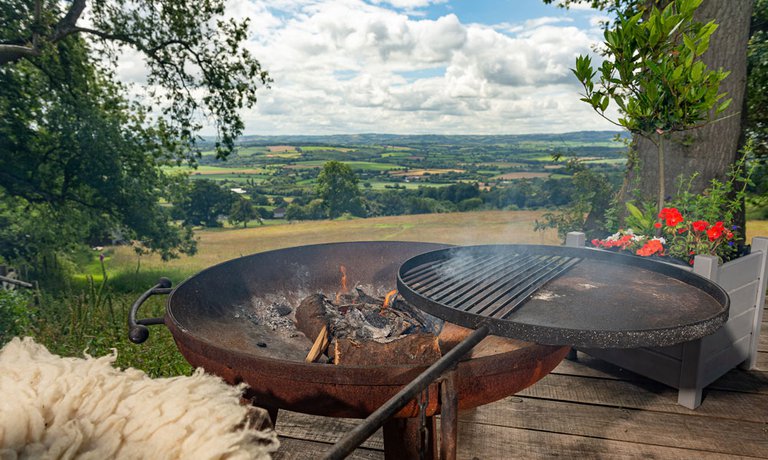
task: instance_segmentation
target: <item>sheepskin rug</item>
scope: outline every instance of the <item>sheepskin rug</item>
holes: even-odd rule
[[[199,368],[192,376],[155,379],[136,369],[119,370],[112,367],[117,353],[98,358],[60,358],[29,338],[15,338],[0,350],[0,459],[32,458],[37,459],[268,459],[278,446],[277,435],[271,428],[259,429],[261,421],[254,420],[254,409],[238,404],[242,389],[225,384],[221,379],[204,373]]]

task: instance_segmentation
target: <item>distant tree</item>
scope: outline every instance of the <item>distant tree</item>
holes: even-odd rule
[[[250,200],[242,197],[236,197],[233,202],[230,208],[228,220],[234,225],[239,223],[243,223],[243,228],[247,228],[247,224],[250,220],[257,219],[262,224],[260,216]]]
[[[364,210],[361,198],[361,193],[358,187],[358,179],[350,167],[343,163],[336,161],[330,161],[325,163],[317,179],[317,193],[327,211],[330,218],[335,218],[346,212],[359,216],[364,214]]]
[[[184,220],[185,225],[212,227],[218,227],[222,225],[218,220],[218,216],[228,214],[235,199],[235,194],[228,190],[223,188],[213,181],[205,179],[193,180],[186,196],[179,197],[179,201],[175,205],[178,211],[177,216]]]

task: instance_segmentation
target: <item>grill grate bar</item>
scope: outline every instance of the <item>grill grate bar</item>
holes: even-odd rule
[[[556,270],[562,264],[569,260],[559,256],[540,256],[537,264],[531,267],[511,278],[506,282],[501,283],[488,290],[492,291],[481,300],[465,306],[453,306],[456,308],[476,314],[482,314],[490,317],[497,311],[516,299],[540,278]],[[483,313],[489,310],[489,313]]]
[[[534,279],[528,287],[505,302],[500,306],[491,312],[489,316],[499,319],[505,319],[532,296],[537,291],[548,282],[552,280],[572,267],[580,262],[582,258],[567,258],[567,260],[552,267]]]
[[[428,293],[434,300],[445,303],[450,296],[456,297],[472,287],[483,283],[485,280],[498,274],[507,272],[527,263],[534,256],[525,256],[516,254],[511,257],[497,257],[498,260],[491,264],[486,264],[470,274],[460,277],[454,277],[447,279],[445,285],[439,290],[434,290]]]
[[[454,305],[463,305],[470,299],[463,299],[477,291],[482,292],[497,283],[504,282],[501,280],[511,277],[517,276],[522,272],[529,269],[538,263],[535,256],[522,256],[516,253],[514,257],[507,257],[504,264],[490,267],[485,267],[483,271],[476,273],[471,279],[463,280],[451,288],[444,291],[434,296],[433,299],[444,304],[455,308]]]
[[[466,305],[473,305],[481,300],[486,298],[504,286],[504,284],[530,270],[534,269],[541,264],[540,257],[531,255],[517,259],[514,264],[510,264],[482,278],[477,282],[462,290],[454,290],[448,294],[440,296],[439,301],[453,308],[467,309]]]
[[[431,264],[425,264],[430,271],[426,272],[421,267],[416,267],[404,275],[404,281],[420,292],[430,294],[435,291],[441,289],[454,282],[454,279],[462,279],[474,273],[484,265],[489,265],[496,266],[505,259],[502,255],[494,255],[487,258],[478,258],[474,257],[469,261],[459,264],[456,263],[456,259],[447,259],[451,263]],[[420,272],[419,276],[413,278],[411,274],[415,272]]]

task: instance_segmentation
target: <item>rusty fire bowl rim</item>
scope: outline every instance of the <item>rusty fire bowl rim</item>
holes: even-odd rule
[[[278,255],[284,252],[313,248],[326,247],[377,245],[416,245],[424,247],[424,251],[455,246],[441,243],[412,241],[370,240],[366,241],[338,242],[293,246],[260,252],[227,260],[208,267],[182,281],[171,292],[167,299],[164,320],[183,356],[188,351],[209,361],[230,369],[236,375],[242,363],[258,363],[260,373],[268,373],[274,376],[315,383],[328,383],[342,385],[357,385],[366,381],[377,382],[385,381],[393,386],[407,384],[428,367],[423,365],[386,365],[368,366],[332,365],[283,359],[225,348],[209,338],[200,336],[184,328],[174,314],[172,307],[175,293],[194,279],[232,263],[254,257],[266,257]],[[524,345],[515,350],[487,356],[475,357],[470,360],[462,360],[458,365],[460,370],[465,369],[473,373],[480,371],[485,375],[504,374],[511,367],[521,367],[521,363],[532,362],[520,357],[532,357],[559,353],[565,347],[517,341]],[[393,273],[393,285],[397,274]]]

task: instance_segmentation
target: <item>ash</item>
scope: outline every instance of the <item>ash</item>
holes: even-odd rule
[[[253,298],[250,306],[241,306],[235,310],[235,318],[243,318],[249,321],[256,326],[262,326],[274,331],[279,331],[291,336],[298,334],[295,324],[295,313],[294,308],[290,306],[287,298],[280,296],[268,296],[265,298]]]

